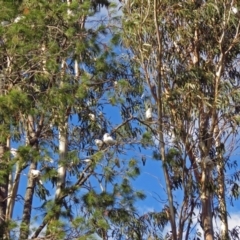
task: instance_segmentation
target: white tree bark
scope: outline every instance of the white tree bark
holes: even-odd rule
[[[64,126],[59,127],[59,160],[58,175],[57,186],[56,190],[55,197],[56,200],[60,198],[62,190],[65,186],[66,170],[65,164],[64,164],[66,157],[68,145],[68,139],[67,141],[68,136],[67,131],[68,127],[68,123],[66,122]]]

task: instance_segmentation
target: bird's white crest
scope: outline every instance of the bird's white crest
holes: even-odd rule
[[[21,20],[25,18],[24,16],[19,16],[14,19],[14,23],[17,23]]]
[[[104,145],[103,144],[102,140],[96,139],[95,138],[95,143],[99,149],[100,148]]]
[[[238,9],[237,8],[232,6],[231,9],[232,13],[237,14],[238,13]]]
[[[149,107],[146,111],[145,116],[147,120],[151,120],[152,118],[152,109]]]
[[[116,141],[111,137],[109,133],[105,133],[103,136],[103,142],[107,144],[108,145],[112,145],[116,144]]]
[[[91,113],[88,114],[88,115],[91,121],[95,121],[96,119],[95,115]]]
[[[32,169],[31,172],[32,176],[36,178],[40,176],[41,174],[42,173],[38,170],[36,170]]]

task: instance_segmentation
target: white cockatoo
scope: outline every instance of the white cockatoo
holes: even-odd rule
[[[31,173],[34,178],[37,178],[41,176],[41,172],[39,170],[35,170],[33,169],[32,168]]]
[[[151,107],[147,107],[149,108],[147,109],[145,114],[146,120],[151,120],[152,118],[152,108]]]
[[[17,149],[13,148],[12,149],[11,147],[10,152],[13,157],[17,157]]]
[[[103,146],[103,141],[98,139],[96,139],[94,140],[97,147],[100,148]]]
[[[105,133],[103,136],[103,142],[107,144],[108,145],[112,145],[116,144],[116,141],[111,137],[109,133]]]
[[[213,160],[209,157],[211,156],[205,156],[207,157],[203,158],[203,162],[204,161],[206,165],[212,165],[213,164]]]
[[[197,163],[200,164],[201,164],[201,159],[197,157],[195,158]]]
[[[232,6],[231,9],[231,10],[233,14],[237,14],[238,13],[238,9],[237,8]]]
[[[21,20],[25,18],[24,16],[19,16],[14,19],[14,23],[17,23]]]
[[[96,116],[94,114],[90,113],[88,115],[91,121],[96,121]]]
[[[201,164],[205,163],[207,167],[208,166],[209,166],[213,164],[213,160],[209,157],[211,156],[207,156],[201,159],[202,158],[196,158],[196,162],[199,164]]]
[[[43,184],[40,178],[41,174],[42,173],[38,170],[36,170],[32,169],[31,172],[32,177],[37,179],[42,186]]]

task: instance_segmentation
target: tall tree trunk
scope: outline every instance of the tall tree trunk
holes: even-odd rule
[[[59,160],[58,175],[57,186],[55,196],[56,202],[61,196],[62,190],[63,190],[65,186],[66,170],[66,164],[64,163],[66,158],[68,143],[68,139],[67,141],[68,136],[67,132],[68,128],[68,123],[66,122],[64,126],[59,127]]]
[[[201,194],[202,212],[201,221],[203,230],[204,232],[204,239],[207,240],[213,240],[214,238],[213,228],[212,221],[212,210],[211,206],[212,202],[212,199],[210,194],[206,183],[209,181],[209,174],[207,169],[205,168],[202,173],[201,184],[202,185],[201,190]]]
[[[63,120],[64,121],[61,121],[59,128],[59,161],[58,174],[56,191],[55,196],[55,200],[56,204],[60,207],[61,203],[61,199],[62,192],[65,187],[66,173],[66,158],[68,146],[68,116],[69,114],[67,109],[65,117],[64,115]],[[65,60],[62,60],[62,64],[61,68],[63,76],[65,73]],[[74,13],[68,8],[67,12],[68,16],[70,16]],[[60,210],[55,214],[57,220],[59,218]],[[67,0],[67,5],[70,6],[71,2],[71,0]],[[76,73],[76,60],[75,62],[75,75],[78,75],[78,71]],[[64,82],[60,82],[60,88],[63,83]],[[78,66],[77,69],[78,70]]]
[[[170,219],[172,234],[172,238],[173,240],[177,240],[177,234],[175,218],[175,213],[174,209],[172,192],[171,187],[169,176],[167,169],[165,155],[165,146],[163,130],[163,113],[162,92],[162,81],[161,77],[162,59],[162,40],[157,18],[157,0],[154,0],[154,17],[155,29],[157,34],[158,48],[157,52],[158,54],[157,58],[158,76],[157,82],[158,84],[158,97],[157,101],[158,113],[159,123],[158,121],[159,141],[159,145],[162,161],[163,170],[166,183],[167,193],[169,205],[170,215]]]
[[[14,207],[19,185],[21,174],[22,168],[20,168],[19,163],[18,161],[16,164],[16,168],[14,178],[12,170],[9,174],[8,192],[8,199],[7,204],[6,217],[7,221],[10,221],[12,218]],[[14,158],[17,157],[17,153],[15,151],[14,154]],[[8,231],[8,237],[10,240],[10,231]],[[10,151],[12,154],[12,149]]]
[[[228,227],[227,211],[225,195],[225,177],[224,168],[223,159],[219,159],[219,163],[217,164],[218,178],[218,189],[217,194],[218,192],[219,211],[219,218],[221,222],[221,239],[225,240],[229,240]]]
[[[21,175],[21,171],[24,169],[22,167],[21,169],[18,160],[20,159],[17,159],[16,165],[15,176],[12,171],[9,174],[8,193],[7,211],[6,216],[9,221],[12,217],[16,197],[20,180]],[[11,155],[13,155],[13,158],[17,158],[18,156],[18,154],[16,150],[11,148],[10,151]]]
[[[199,136],[200,136],[199,141],[199,148],[202,158],[202,167],[201,165],[202,170],[200,182],[201,187],[200,190],[200,195],[202,206],[202,211],[201,220],[202,226],[204,233],[204,239],[209,240],[214,240],[214,234],[212,220],[212,193],[209,192],[209,187],[207,183],[211,180],[211,169],[208,169],[204,160],[205,157],[208,156],[210,148],[212,145],[212,139],[205,137],[208,135],[207,132],[209,121],[210,114],[205,112],[205,107],[206,107],[204,103],[200,103],[199,111],[199,121],[200,125]],[[193,54],[192,62],[195,67],[201,67],[199,62],[200,58],[199,45],[200,42],[199,37],[199,27],[197,22],[195,25],[194,35]],[[203,3],[200,0],[198,8]],[[212,136],[211,134],[210,132],[210,136]]]
[[[51,236],[51,224],[55,222],[53,221],[59,220],[61,209],[62,203],[64,199],[64,192],[66,177],[66,158],[68,146],[68,123],[66,118],[66,122],[59,127],[59,161],[57,173],[57,180],[55,196],[55,204],[53,212],[54,215],[48,224],[47,230],[46,232],[46,236]],[[48,216],[47,215],[46,221],[42,224],[47,224]]]
[[[18,163],[16,163],[16,170],[14,178],[14,181],[13,178],[12,173],[9,174],[9,181],[11,184],[9,183],[8,192],[9,192],[8,196],[7,211],[6,215],[8,220],[10,220],[12,217],[14,207],[15,203],[15,201],[17,193],[20,180],[22,168],[21,170]]]
[[[222,144],[220,140],[220,133],[218,125],[216,125],[214,132],[215,139],[216,143],[216,152],[217,164],[218,180],[217,178],[218,184],[217,194],[219,206],[219,217],[221,225],[221,230],[220,235],[221,233],[221,239],[225,240],[229,240],[228,227],[227,209],[226,205],[225,192],[225,181],[224,164],[224,160],[223,156],[225,148]]]
[[[25,195],[24,202],[23,215],[20,230],[20,239],[28,239],[30,226],[31,213],[32,209],[32,205],[34,190],[36,182],[36,179],[31,176],[31,170],[35,169],[37,168],[37,164],[34,162],[33,162],[30,164],[28,177],[27,189]]]
[[[10,138],[5,138],[4,140],[4,136],[3,133],[1,137],[0,148],[0,167],[2,171],[0,182],[0,240],[1,238],[2,240],[5,235],[6,231],[6,213],[7,209],[8,189],[9,176],[8,167],[8,163],[6,163],[6,160],[4,156],[6,149],[10,147]],[[6,71],[1,71],[0,78],[0,95],[4,94],[5,87],[6,75],[7,74],[11,72],[10,63],[10,58],[6,57],[7,61],[7,65],[5,70]],[[4,65],[1,67],[4,68]],[[4,122],[1,124],[5,124]],[[4,72],[6,73],[5,75]]]
[[[57,180],[55,196],[55,207],[53,211],[54,216],[50,221],[48,224],[47,230],[46,232],[46,236],[51,235],[51,223],[56,220],[59,220],[60,215],[61,211],[62,202],[64,198],[62,198],[64,187],[65,189],[66,171],[67,171],[66,166],[66,158],[68,146],[68,120],[69,112],[70,108],[68,107],[67,106],[65,115],[58,117],[60,118],[58,130],[59,132],[59,138],[58,136],[59,144],[59,156],[57,174]],[[64,75],[66,70],[65,68],[66,64],[64,60],[62,60],[61,67],[62,75]],[[63,81],[60,82],[60,87],[63,85]]]
[[[4,156],[6,148],[7,147],[9,147],[9,139],[7,142],[7,146],[3,144],[0,144],[0,163],[2,174],[0,181],[0,239],[4,239],[4,238],[6,231],[6,211],[7,207],[8,189],[8,167],[6,163],[6,160]]]
[[[33,198],[35,185],[36,185],[36,178],[33,178],[31,174],[31,170],[33,170],[37,169],[37,164],[34,159],[31,162],[29,169],[28,177],[27,188],[25,195],[24,202],[23,215],[21,224],[20,229],[20,239],[28,239],[29,234],[30,224],[31,215]],[[36,132],[34,126],[34,122],[33,118],[30,114],[28,117],[27,130],[27,138],[28,144],[30,144],[33,148],[37,149],[38,147],[38,140]]]

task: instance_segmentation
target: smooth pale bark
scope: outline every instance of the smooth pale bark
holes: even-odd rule
[[[55,197],[55,207],[53,211],[54,216],[52,219],[44,219],[43,225],[44,224],[48,224],[46,235],[47,236],[51,235],[51,225],[54,221],[59,220],[61,209],[64,192],[66,177],[66,170],[67,172],[66,163],[66,159],[68,147],[68,123],[69,107],[67,107],[65,116],[60,116],[63,118],[62,119],[59,123],[58,131],[59,137],[58,136],[59,144],[59,156],[57,174],[57,179]],[[61,69],[62,77],[65,73],[65,69],[66,63],[63,59],[61,65]],[[60,82],[60,87],[62,86],[63,82]],[[48,218],[48,214],[47,217]]]
[[[217,164],[218,178],[218,188],[217,192],[219,205],[219,217],[221,226],[220,229],[221,239],[227,240],[231,238],[229,238],[228,229],[228,220],[226,203],[225,194],[225,176],[223,162],[221,159],[221,163]]]
[[[16,169],[14,174],[12,171],[9,174],[8,192],[7,211],[6,216],[8,220],[11,220],[15,204],[15,201],[18,190],[20,180],[21,176],[21,173],[23,169],[22,167],[21,169],[18,161],[16,163]],[[18,157],[18,154],[16,150],[14,149],[10,149],[11,154],[15,157],[13,159]]]
[[[58,171],[57,185],[55,195],[55,200],[57,204],[61,204],[59,203],[62,193],[63,189],[65,188],[66,172],[67,171],[65,162],[67,154],[68,144],[68,111],[67,111],[65,116],[63,116],[64,120],[60,123],[59,130],[59,165],[57,173]],[[75,74],[77,77],[79,73],[78,68],[77,62],[75,59],[74,66],[75,70]],[[63,76],[65,73],[65,64],[66,64],[64,60],[62,60],[62,64],[61,68]],[[67,11],[68,16],[71,16],[73,13],[69,8]],[[67,0],[67,5],[70,6],[71,2],[71,0]],[[57,220],[59,217],[59,213],[57,213],[56,218]],[[60,86],[63,85],[61,81]],[[76,69],[77,67],[77,71],[76,73]]]
[[[32,210],[32,206],[34,191],[36,183],[36,178],[33,178],[31,174],[31,170],[33,170],[37,169],[37,163],[36,163],[33,158],[29,167],[28,178],[27,186],[25,194],[24,201],[23,215],[21,224],[20,229],[20,239],[28,239],[30,226],[31,214]],[[34,121],[33,116],[29,115],[28,118],[27,129],[27,143],[31,146],[36,149],[38,148],[38,140],[34,125]]]
[[[213,240],[214,238],[213,228],[212,221],[212,210],[211,205],[212,207],[212,201],[211,196],[208,189],[207,188],[206,184],[209,180],[209,174],[207,169],[205,168],[202,173],[201,184],[202,185],[201,192],[202,213],[201,219],[202,223],[202,227],[204,232],[204,239],[207,240]]]
[[[220,131],[218,125],[216,125],[214,132],[215,137],[216,145],[219,149],[218,148],[216,159],[217,157],[217,160],[216,165],[217,163],[218,180],[217,178],[218,184],[217,194],[219,205],[219,218],[221,226],[220,229],[220,235],[222,239],[227,240],[231,238],[229,238],[228,227],[228,220],[226,203],[225,194],[225,181],[224,164],[224,160],[223,155],[224,149],[221,149],[220,133]]]
[[[32,208],[32,204],[34,192],[35,185],[36,183],[36,179],[31,176],[31,170],[37,168],[37,164],[33,162],[30,165],[28,177],[27,189],[26,190],[24,201],[24,204],[23,215],[20,230],[20,239],[28,239],[29,233],[30,223]]]
[[[59,129],[59,158],[57,174],[57,180],[55,196],[55,202],[60,208],[61,202],[61,196],[64,189],[65,188],[66,172],[67,171],[65,162],[67,154],[68,144],[68,111],[66,111],[66,115],[62,117],[64,119],[60,122],[58,131]],[[65,72],[65,66],[66,64],[64,60],[62,60],[61,69],[62,69],[62,73],[64,76]],[[55,219],[56,221],[59,217],[60,211],[59,209],[57,213],[56,211]],[[60,82],[60,88],[63,83],[64,82]]]
[[[8,194],[7,211],[6,215],[8,220],[10,220],[12,217],[14,206],[19,184],[21,175],[21,168],[20,170],[19,165],[17,162],[15,175],[14,177],[14,181],[13,178],[12,173],[9,174],[9,179]]]
[[[202,221],[204,233],[204,239],[207,240],[212,240],[214,239],[213,234],[212,218],[211,199],[209,198],[202,200]]]
[[[60,198],[63,188],[64,190],[65,185],[66,171],[66,167],[64,163],[64,162],[66,158],[68,144],[67,135],[68,124],[66,121],[65,126],[60,127],[59,132],[59,158],[58,177],[56,190],[55,197],[56,200]]]

